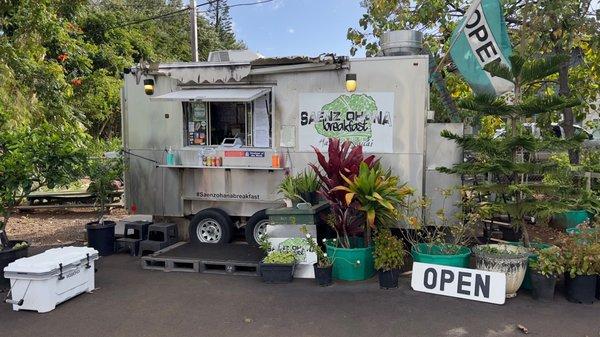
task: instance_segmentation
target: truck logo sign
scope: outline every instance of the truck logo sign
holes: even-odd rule
[[[300,94],[299,129],[299,141],[301,150],[310,150],[310,144],[323,148],[327,145],[327,138],[338,138],[344,140],[349,140],[356,144],[361,144],[367,152],[392,152],[392,142],[388,141],[392,138],[393,124],[393,105],[394,97],[393,93],[362,93],[358,94]]]

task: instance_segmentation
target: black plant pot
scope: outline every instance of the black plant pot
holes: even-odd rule
[[[567,299],[571,302],[588,304],[592,304],[595,300],[596,291],[597,285],[597,275],[579,275],[573,278],[569,277],[571,276],[567,274],[565,276],[565,284],[567,296]]]
[[[113,254],[115,250],[115,229],[116,223],[113,221],[104,221],[100,223],[96,221],[95,222],[91,222],[86,225],[88,244],[88,246],[93,248],[98,251],[100,256],[105,256]]]
[[[503,226],[499,226],[499,229],[502,233],[502,239],[506,241],[515,242],[521,241],[522,237],[523,234],[521,229],[516,230],[513,228]]]
[[[8,241],[7,246],[8,248],[4,250],[0,250],[0,289],[10,289],[10,280],[5,278],[3,270],[9,264],[23,257],[28,257],[28,247],[16,250],[11,249],[13,246],[24,241]]]
[[[533,298],[537,300],[548,301],[552,301],[554,297],[554,294],[556,282],[556,276],[547,277],[536,272],[531,272],[530,277],[531,275],[532,294]]]
[[[314,205],[318,204],[318,193],[316,192],[309,192],[307,193],[303,193],[300,195],[303,200],[312,205]]]
[[[313,264],[315,276],[316,281],[319,286],[328,286],[332,284],[332,265],[331,265],[327,267],[318,267],[318,263],[314,263],[316,264]]]
[[[260,273],[264,283],[289,283],[293,281],[293,277],[295,264],[267,264],[260,262],[259,267]]]
[[[398,288],[398,279],[400,274],[400,270],[398,269],[393,269],[387,271],[379,270],[378,273],[379,284],[381,289],[391,289]]]
[[[600,300],[600,275],[597,276],[596,289],[596,299]]]

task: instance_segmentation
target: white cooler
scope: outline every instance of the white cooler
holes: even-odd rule
[[[12,304],[15,311],[22,310],[34,310],[40,313],[48,312],[54,309],[56,305],[84,292],[91,292],[94,288],[94,261],[98,259],[98,253],[95,249],[86,247],[64,247],[50,249],[40,254],[30,257],[22,258],[9,264],[4,270],[5,278],[10,279]]]

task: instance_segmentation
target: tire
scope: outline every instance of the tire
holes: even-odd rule
[[[247,222],[245,226],[245,236],[247,244],[258,246],[258,242],[259,236],[264,234],[266,230],[266,225],[268,222],[268,217],[266,214],[266,210],[262,210],[255,213]]]
[[[191,220],[189,228],[189,235],[191,243],[226,243],[231,242],[233,230],[233,222],[227,213],[219,209],[210,208],[200,211]]]

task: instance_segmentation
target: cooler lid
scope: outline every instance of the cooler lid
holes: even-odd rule
[[[70,247],[65,247],[49,249],[42,253],[34,256],[19,259],[9,264],[4,270],[5,273],[45,274],[60,270],[59,269],[59,264],[63,264],[63,269],[72,264],[80,263],[81,261],[86,259],[88,253],[89,255],[90,261],[97,259],[98,253],[95,249],[87,247]]]

